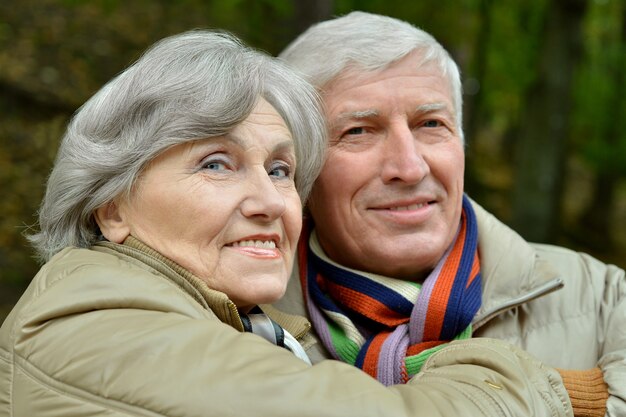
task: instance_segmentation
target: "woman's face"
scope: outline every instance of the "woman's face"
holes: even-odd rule
[[[247,119],[226,135],[175,146],[158,156],[143,172],[130,199],[117,202],[115,209],[119,218],[116,229],[104,234],[110,240],[121,242],[130,234],[204,280],[210,288],[224,292],[240,309],[245,310],[257,304],[273,302],[283,295],[291,272],[297,240],[301,229],[301,204],[294,182],[296,163],[293,139],[283,119],[269,103],[261,99]]]

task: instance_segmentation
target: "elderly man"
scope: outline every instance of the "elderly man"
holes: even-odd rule
[[[355,365],[387,385],[401,383],[418,373],[426,358],[452,340],[479,337],[503,339],[528,351],[547,365],[559,368],[576,415],[626,416],[626,280],[623,270],[567,249],[528,243],[463,194],[464,146],[462,127],[462,96],[459,69],[435,38],[407,23],[387,17],[354,11],[349,15],[314,25],[287,47],[280,57],[316,85],[324,102],[329,129],[329,147],[325,166],[316,182],[308,204],[309,222],[300,241],[298,274],[292,278],[287,296],[275,306],[284,311],[308,315],[315,331],[305,344],[314,362],[330,357]]]

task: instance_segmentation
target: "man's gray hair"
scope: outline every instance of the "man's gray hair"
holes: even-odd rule
[[[360,71],[374,71],[384,68],[401,59],[413,51],[418,50],[422,53],[423,59],[422,64],[434,61],[449,82],[451,89],[457,128],[460,136],[463,141],[462,120],[462,87],[459,69],[455,62],[439,42],[430,34],[408,23],[391,17],[356,11],[344,16],[314,24],[286,47],[279,57],[299,72],[319,90],[346,70],[355,68]]]
[[[225,32],[196,30],[166,38],[154,44],[133,64],[103,87],[80,108],[71,121],[62,140],[39,212],[39,232],[28,237],[36,249],[41,260],[45,261],[66,246],[90,247],[98,238],[99,230],[94,217],[95,210],[119,197],[127,198],[144,167],[159,154],[177,144],[226,134],[248,117],[260,96],[272,104],[285,121],[293,137],[297,161],[295,180],[298,193],[304,202],[322,165],[326,146],[326,129],[320,110],[320,101],[315,89],[280,61],[244,45],[235,37]]]

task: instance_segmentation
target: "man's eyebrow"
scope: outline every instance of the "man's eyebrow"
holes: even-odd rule
[[[366,110],[340,113],[334,120],[338,122],[340,121],[354,119],[362,119],[379,115],[378,111],[374,109],[370,109]]]
[[[437,103],[428,103],[422,104],[416,107],[415,109],[415,113],[427,113],[440,110],[448,110],[448,106],[444,103],[440,102],[435,102]]]

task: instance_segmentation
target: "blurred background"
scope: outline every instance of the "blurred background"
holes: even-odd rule
[[[430,32],[448,49],[462,69],[465,110],[464,127],[468,144],[466,186],[468,194],[530,240],[555,243],[593,254],[606,262],[626,266],[626,0],[429,0],[398,2],[382,0],[23,0],[0,2],[0,190],[0,322],[39,268],[22,234],[35,227],[37,209],[62,133],[73,112],[107,81],[130,64],[147,47],[160,38],[194,28],[219,28],[231,31],[250,44],[275,56],[299,33],[314,22],[359,9],[401,18]]]

